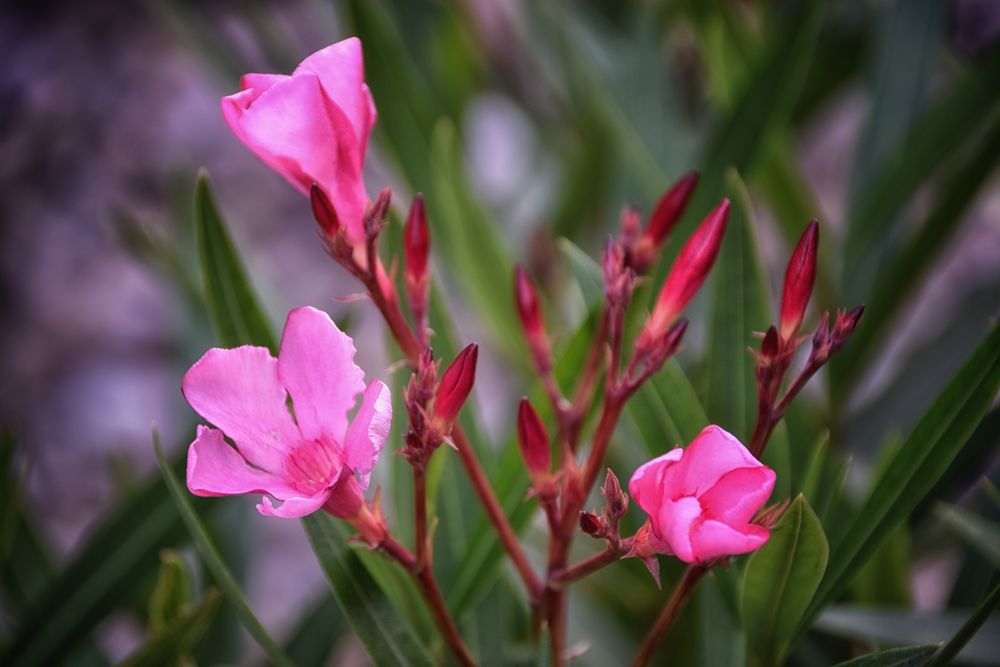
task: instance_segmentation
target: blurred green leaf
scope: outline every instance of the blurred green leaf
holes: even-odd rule
[[[753,665],[780,664],[795,633],[796,627],[819,585],[827,566],[829,547],[821,523],[804,497],[799,494],[773,529],[769,541],[750,557],[745,570],[742,607],[743,624]]]
[[[801,629],[817,616],[820,610],[844,591],[859,568],[889,536],[893,528],[903,521],[935,484],[981,421],[1000,389],[1000,327],[994,327],[978,349],[924,415],[873,486],[870,493],[843,537],[832,544],[831,563],[810,608],[803,618]]]
[[[120,510],[91,533],[80,553],[45,588],[32,602],[10,646],[3,656],[3,663],[10,666],[45,665],[57,662],[70,651],[113,610],[124,604],[134,592],[135,581],[143,575],[156,570],[158,552],[184,535],[184,527],[163,481],[156,480],[124,501]],[[179,474],[183,474],[183,464],[176,464]]]
[[[306,609],[284,646],[284,650],[296,667],[323,667],[329,663],[329,658],[333,647],[348,630],[347,624],[337,600],[331,594],[325,594],[319,602]]]
[[[558,248],[566,259],[570,269],[581,291],[588,309],[595,307],[600,303],[604,295],[604,282],[602,268],[592,257],[567,238],[558,238],[557,243]]]
[[[898,321],[898,316],[934,264],[965,220],[965,214],[998,165],[997,156],[1000,152],[1000,118],[997,118],[983,138],[975,143],[969,155],[958,165],[939,191],[938,197],[919,230],[892,255],[879,270],[879,277],[873,286],[871,297],[867,301],[864,325],[853,334],[849,345],[839,354],[836,366],[841,382],[848,382],[861,376],[872,353],[878,349],[877,344],[891,334],[891,325]]]
[[[939,667],[952,664],[955,659],[959,657],[965,647],[978,633],[1000,604],[1000,583],[995,583],[992,589],[956,633],[927,664],[927,667]],[[1000,648],[1000,642],[994,641],[994,645]]]
[[[153,445],[159,467],[168,490],[201,558],[230,603],[236,609],[244,626],[273,663],[279,667],[292,667],[292,663],[270,636],[255,616],[237,582],[222,559],[191,501],[187,492],[182,486],[166,458],[160,445],[158,432],[154,428],[153,435]]]
[[[347,543],[345,534],[334,518],[324,513],[319,512],[302,518],[303,525],[344,615],[376,665],[432,665],[433,661],[405,622],[399,615],[354,551]]]
[[[922,184],[987,125],[996,121],[1000,106],[1000,98],[995,83],[1000,75],[1000,48],[995,48],[982,63],[956,83],[951,91],[933,104],[917,121],[905,137],[881,164],[880,168],[859,189],[849,228],[854,232],[848,239],[844,251],[844,284],[848,301],[855,302],[866,298],[882,257],[880,239],[896,232],[890,225]]]
[[[221,593],[213,588],[208,590],[197,604],[188,605],[155,631],[146,643],[122,662],[120,667],[160,667],[173,666],[182,667],[191,663],[186,661],[186,657],[208,629],[222,599]]]
[[[513,263],[504,241],[498,233],[498,226],[491,221],[483,205],[472,192],[460,150],[456,128],[449,120],[442,120],[435,126],[430,157],[430,166],[433,186],[427,198],[428,218],[434,237],[434,246],[449,274],[470,304],[490,326],[497,346],[515,358],[520,348],[515,345],[520,333],[511,295],[510,285],[513,277]]]
[[[935,644],[928,645],[910,646],[886,650],[862,656],[842,663],[838,663],[835,667],[920,667],[939,647]]]
[[[752,430],[757,410],[757,387],[753,358],[746,349],[758,347],[752,332],[764,332],[771,321],[769,291],[757,249],[756,226],[749,194],[738,173],[729,172],[729,195],[732,202],[726,234],[716,264],[708,351],[706,355],[708,386],[705,407],[710,422],[721,426],[746,442]]]
[[[186,565],[178,552],[171,549],[162,551],[160,557],[161,564],[158,578],[149,602],[149,629],[152,634],[156,634],[164,629],[180,616],[191,595],[191,586],[189,574]]]
[[[278,351],[272,328],[259,306],[240,259],[230,239],[211,192],[207,173],[203,169],[199,174],[195,192],[195,215],[196,235],[202,275],[206,308],[220,345],[224,347],[234,347],[246,344],[254,344],[268,347],[273,354]]]
[[[887,610],[838,605],[826,610],[816,622],[815,629],[834,636],[891,646],[909,646],[915,644],[933,644],[943,642],[956,634],[965,624],[969,610],[948,610],[937,612],[923,612],[891,609]],[[963,664],[993,665],[1000,652],[1000,618],[991,618],[977,635],[966,644],[960,658]]]
[[[945,503],[939,503],[934,510],[935,516],[941,521],[956,535],[979,552],[996,567],[1000,568],[1000,525],[986,519],[961,507]]]

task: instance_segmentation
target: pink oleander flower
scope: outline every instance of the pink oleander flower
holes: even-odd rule
[[[353,341],[339,330],[326,313],[307,306],[289,312],[276,360],[265,347],[211,348],[185,375],[181,390],[192,408],[217,428],[200,426],[187,456],[187,488],[199,497],[266,493],[257,509],[263,515],[296,519],[321,509],[353,522],[364,537],[376,540],[380,522],[368,512],[362,494],[389,433],[391,418],[390,392],[382,382],[373,379],[365,388],[363,371],[353,363],[355,352]],[[364,397],[352,421],[347,418],[361,392]],[[230,446],[223,437],[228,437],[236,446]],[[282,502],[277,507],[270,497]]]
[[[653,551],[677,557],[686,563],[704,563],[719,557],[746,553],[759,549],[769,538],[770,530],[749,522],[771,495],[775,480],[775,472],[761,463],[733,436],[716,425],[705,428],[686,449],[677,448],[639,467],[630,480],[629,489],[633,497],[650,518],[645,534]]]
[[[363,217],[368,201],[362,176],[362,170],[368,138],[376,119],[376,112],[369,88],[364,82],[364,69],[360,39],[353,37],[327,47],[306,58],[290,76],[274,74],[245,74],[241,81],[241,91],[222,99],[223,114],[232,131],[257,157],[308,197],[313,182],[318,184],[333,204],[338,222],[354,244],[364,240]]]

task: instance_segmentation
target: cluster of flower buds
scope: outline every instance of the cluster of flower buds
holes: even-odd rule
[[[553,500],[558,493],[557,480],[551,471],[552,463],[550,440],[544,424],[528,399],[525,397],[520,400],[517,422],[517,433],[520,450],[531,481],[533,493],[538,495],[544,501]]]
[[[650,222],[639,238],[638,231],[641,224],[638,214],[634,211],[626,210],[622,217],[622,240],[629,252],[629,264],[637,274],[642,274],[654,263],[665,240],[681,219],[690,200],[700,176],[696,170],[688,173],[667,190],[656,205],[650,217]]]
[[[750,449],[756,456],[762,451],[774,422],[781,417],[784,409],[805,383],[830,357],[842,347],[860,322],[865,307],[859,306],[849,311],[838,310],[831,329],[829,312],[825,312],[812,338],[812,349],[803,369],[784,397],[779,402],[778,395],[786,374],[791,365],[798,345],[804,340],[799,334],[814,288],[817,272],[819,233],[818,221],[814,219],[809,223],[794,249],[786,270],[778,326],[771,326],[764,334],[759,353],[751,349],[756,361],[755,372],[758,384],[759,419],[771,423],[759,423]]]
[[[427,309],[429,289],[428,263],[430,246],[430,238],[423,195],[419,193],[414,196],[407,218],[404,235],[404,249],[405,265],[404,280],[408,303],[419,335],[423,344],[427,344]]]
[[[607,540],[612,548],[620,552],[623,547],[623,542],[620,536],[620,524],[627,512],[629,505],[628,495],[622,490],[619,480],[609,467],[601,491],[604,501],[604,509],[601,515],[590,511],[581,511],[579,518],[579,524],[582,531],[594,538]]]
[[[687,322],[679,317],[705,281],[718,256],[728,220],[729,200],[724,198],[705,218],[700,225],[682,247],[662,287],[651,315],[640,333],[636,343],[636,354],[633,365],[645,365],[647,372],[654,371],[670,356],[676,351],[686,330]]]
[[[406,443],[401,452],[413,467],[423,468],[434,450],[448,439],[453,424],[473,387],[478,356],[478,346],[470,343],[455,359],[438,380],[438,364],[434,361],[432,351],[428,347],[418,361],[417,367],[404,391],[404,401],[409,417],[409,428],[404,438]]]

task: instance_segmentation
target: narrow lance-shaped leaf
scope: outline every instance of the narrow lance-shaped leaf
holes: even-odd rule
[[[195,218],[196,234],[203,281],[205,304],[219,343],[225,347],[234,347],[245,344],[254,344],[269,347],[274,354],[277,348],[272,328],[259,306],[239,257],[234,248],[210,190],[207,173],[203,171],[199,173],[195,193]]]
[[[983,418],[1000,389],[1000,326],[996,326],[924,415],[875,483],[870,493],[842,538],[831,546],[831,564],[815,597],[800,625],[800,632],[828,604],[844,591],[859,568],[884,541],[896,525],[903,521],[934,486]]]
[[[245,628],[265,652],[274,665],[281,667],[292,667],[292,663],[266,631],[251,609],[238,583],[223,561],[208,532],[191,503],[188,492],[181,484],[166,458],[159,441],[159,436],[154,428],[153,441],[155,455],[168,490],[191,536],[197,550],[210,573],[238,614]]]
[[[364,645],[375,664],[379,666],[432,665],[433,661],[402,618],[392,606],[357,555],[347,543],[344,532],[331,516],[321,513],[315,513],[304,518],[302,522],[310,541],[344,614],[355,633]]]
[[[919,667],[925,664],[926,660],[940,648],[935,644],[923,645],[895,648],[866,655],[844,662],[839,663],[834,667]]]
[[[743,592],[743,621],[748,641],[748,648],[754,665],[780,664],[802,614],[808,606],[823,576],[829,556],[829,547],[821,523],[803,496],[798,495],[774,528],[768,542],[751,556],[746,567]]]

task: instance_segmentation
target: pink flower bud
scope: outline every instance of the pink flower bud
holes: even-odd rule
[[[404,245],[406,268],[406,280],[416,285],[420,285],[426,282],[430,240],[423,195],[419,193],[414,196],[408,215],[405,228]]]
[[[434,421],[436,426],[442,433],[447,432],[470,394],[474,383],[478,356],[478,345],[473,343],[463,349],[452,363],[445,371],[442,377],[435,396],[434,407]]]
[[[683,246],[662,288],[650,319],[643,333],[644,337],[653,340],[658,339],[676,319],[692,299],[707,277],[717,257],[726,227],[730,200],[725,199],[706,216],[702,223]]]
[[[818,221],[814,220],[809,223],[793,252],[786,271],[783,292],[780,317],[780,333],[782,340],[786,342],[794,338],[800,327],[815,284],[819,235]]]
[[[761,464],[736,438],[717,426],[712,425],[705,428],[686,449],[675,449],[641,466],[634,474],[629,484],[631,495],[649,517],[648,546],[657,552],[675,556],[688,563],[705,563],[724,556],[747,553],[760,548],[770,537],[768,529],[752,523],[753,517],[771,495],[775,480],[775,472]]]
[[[663,242],[682,217],[688,203],[699,180],[699,172],[691,171],[684,176],[666,191],[657,204],[652,213],[649,224],[644,233],[644,237],[654,248],[658,248]]]
[[[518,265],[515,269],[515,301],[520,321],[537,367],[544,373],[551,367],[551,348],[545,330],[539,300],[533,284],[522,266]]]
[[[528,399],[522,398],[519,406],[517,426],[518,443],[527,469],[534,482],[541,482],[549,476],[551,465],[551,455],[549,438],[544,425]]]

